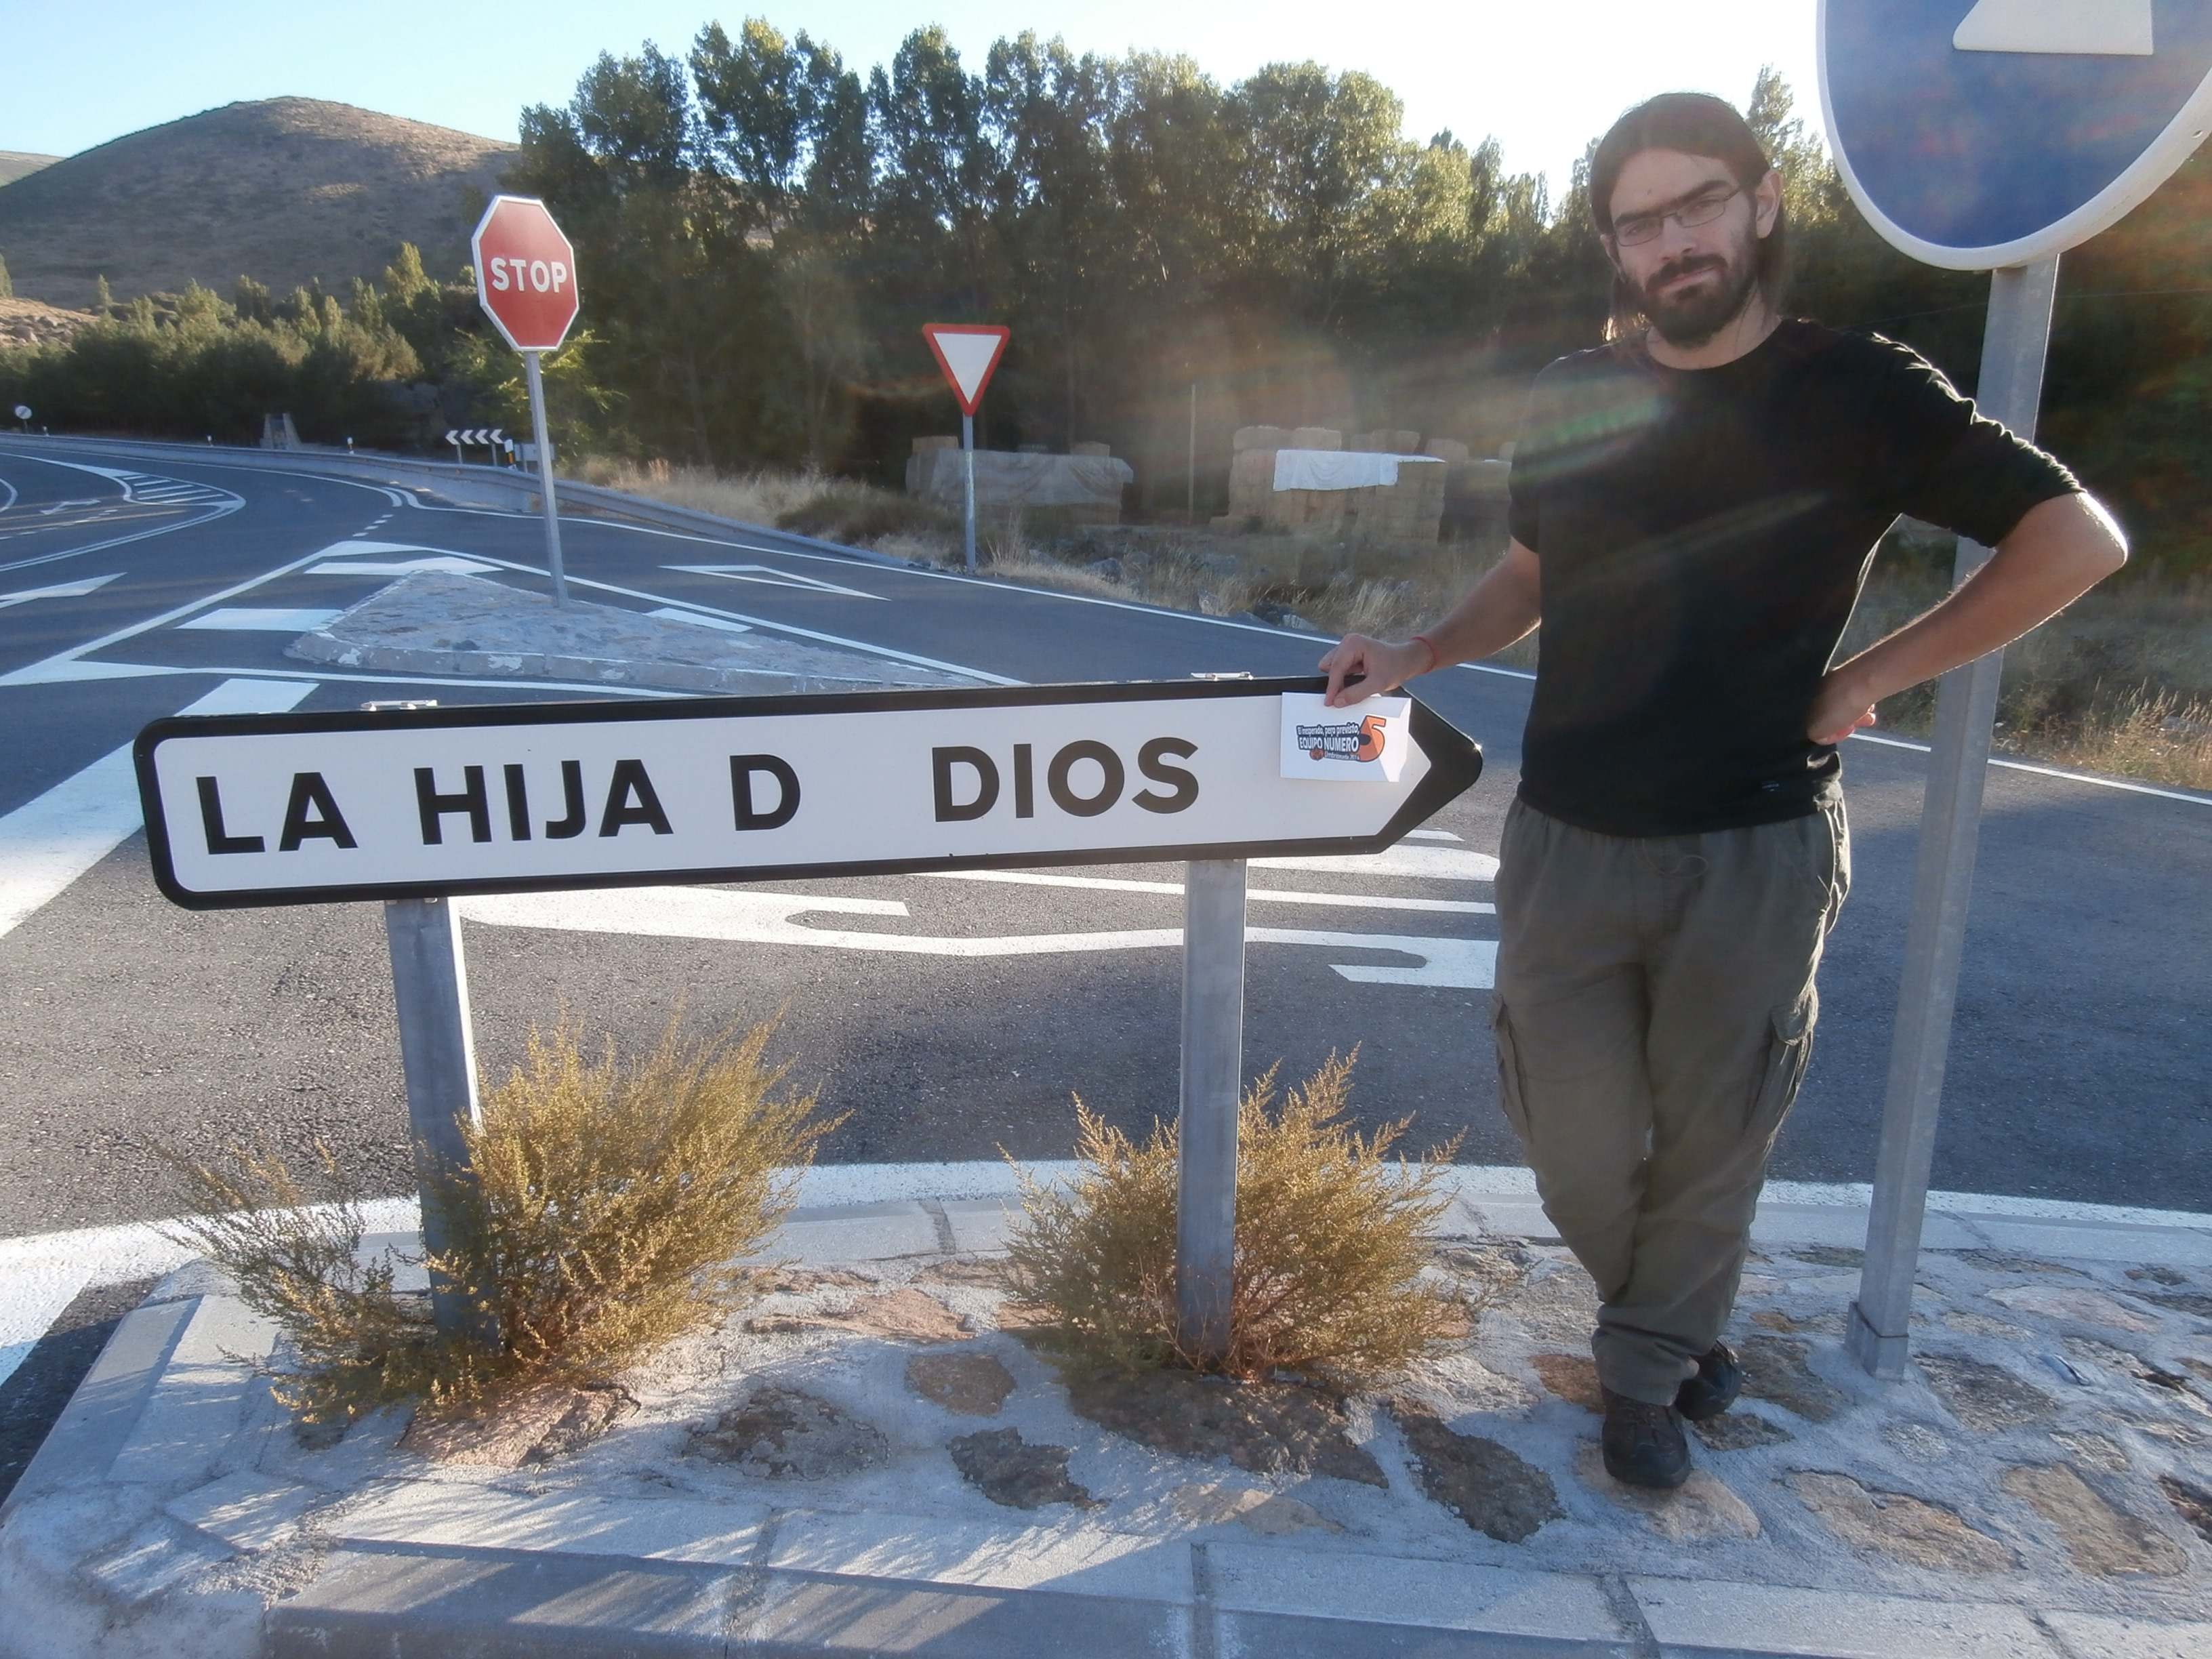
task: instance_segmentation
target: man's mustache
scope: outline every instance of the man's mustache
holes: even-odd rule
[[[1696,254],[1676,262],[1670,262],[1656,270],[1644,285],[1647,292],[1653,291],[1679,278],[1710,270],[1725,273],[1729,264],[1723,257],[1712,254]]]

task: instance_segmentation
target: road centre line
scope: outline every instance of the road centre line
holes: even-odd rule
[[[1311,905],[1462,915],[1493,915],[1496,906],[1484,902],[1437,900],[1376,895],[1301,891],[1248,886],[1247,899]],[[924,872],[933,878],[1182,896],[1186,890],[1182,883],[1104,878],[1063,876],[1019,871],[945,871]]]
[[[125,744],[0,818],[0,935],[4,935],[54,898],[143,825],[131,746]],[[313,690],[315,684],[240,678],[228,679],[179,712],[185,715],[289,712]]]

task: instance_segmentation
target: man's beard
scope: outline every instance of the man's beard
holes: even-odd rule
[[[1698,254],[1666,265],[1652,274],[1650,287],[1632,282],[1626,284],[1638,307],[1667,343],[1688,350],[1702,347],[1742,312],[1758,281],[1754,260],[1747,248],[1733,259],[1717,254]],[[1680,275],[1711,270],[1720,273],[1718,281],[1690,291],[1655,294],[1651,289]]]

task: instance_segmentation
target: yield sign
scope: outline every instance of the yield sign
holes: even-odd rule
[[[1827,129],[1843,178],[1858,206],[1888,241],[1919,261],[1957,270],[1995,269],[2031,263],[2066,251],[2111,225],[2150,194],[2212,131],[2212,3],[2198,0],[1821,0],[1821,88]]]
[[[1010,329],[1001,325],[932,324],[924,325],[923,332],[964,415],[975,415],[982,395],[1010,338]]]

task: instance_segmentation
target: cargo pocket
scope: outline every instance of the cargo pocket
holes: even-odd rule
[[[1502,997],[1494,997],[1493,1034],[1498,1077],[1499,1097],[1501,1108],[1525,1150],[1533,1151],[1520,1064],[1507,1006]]]
[[[1803,1080],[1809,1062],[1817,1004],[1810,994],[1798,1002],[1771,1017],[1768,1052],[1753,1095],[1746,1127],[1747,1135],[1764,1142],[1771,1139],[1791,1108]]]

